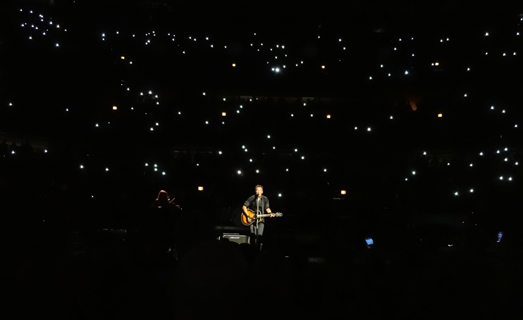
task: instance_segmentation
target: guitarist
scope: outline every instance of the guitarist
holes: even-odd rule
[[[266,213],[270,214],[270,218],[275,216],[272,212],[270,208],[269,201],[267,197],[262,195],[263,193],[263,185],[256,185],[255,190],[256,194],[249,197],[244,203],[242,207],[243,213],[248,216],[249,216],[247,209],[251,209],[253,212],[261,214]],[[264,220],[262,217],[260,222],[259,220],[257,225],[255,222],[250,225],[251,239],[252,240],[254,237],[254,241],[251,241],[257,247],[261,250],[262,245],[261,242],[261,238],[263,234],[264,228]]]

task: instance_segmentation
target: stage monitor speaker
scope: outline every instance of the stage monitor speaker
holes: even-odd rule
[[[222,238],[227,239],[229,239],[229,241],[234,242],[240,244],[246,243],[249,244],[250,242],[250,238],[248,235],[244,235],[237,233],[224,233],[222,237]]]

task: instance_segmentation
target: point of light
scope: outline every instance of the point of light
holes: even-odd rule
[[[471,194],[472,193],[474,192],[474,189],[471,189],[469,190]]]
[[[346,195],[346,190],[341,190],[340,194],[341,192],[341,195]]]
[[[198,191],[203,191],[204,190],[203,186],[198,186]]]
[[[80,169],[83,169],[85,167],[82,165],[80,165]]]
[[[241,171],[239,169],[237,172],[238,175],[241,175]]]

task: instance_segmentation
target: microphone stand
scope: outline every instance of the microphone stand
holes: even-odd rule
[[[256,202],[257,203],[256,216],[255,214],[256,220],[255,242],[255,246],[258,247],[258,240],[259,242],[258,235],[258,231],[259,223],[258,225],[259,219],[258,220],[259,208],[259,203],[261,200],[261,198],[258,193],[256,196],[257,197]]]

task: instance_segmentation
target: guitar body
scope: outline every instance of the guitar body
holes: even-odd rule
[[[249,209],[247,209],[247,213],[246,215],[243,211],[241,217],[241,221],[244,226],[249,226],[253,224],[256,220],[256,216],[258,217],[260,223],[261,222],[263,221],[262,217],[268,217],[272,215],[270,214],[262,214],[258,213],[257,216],[253,210]],[[276,217],[282,217],[283,215],[284,214],[277,212],[279,213],[271,213]]]
[[[241,217],[241,221],[244,226],[249,226],[255,222],[255,213],[251,209],[247,209],[248,216],[243,211]],[[263,221],[261,220],[263,219],[259,218],[259,222]]]

